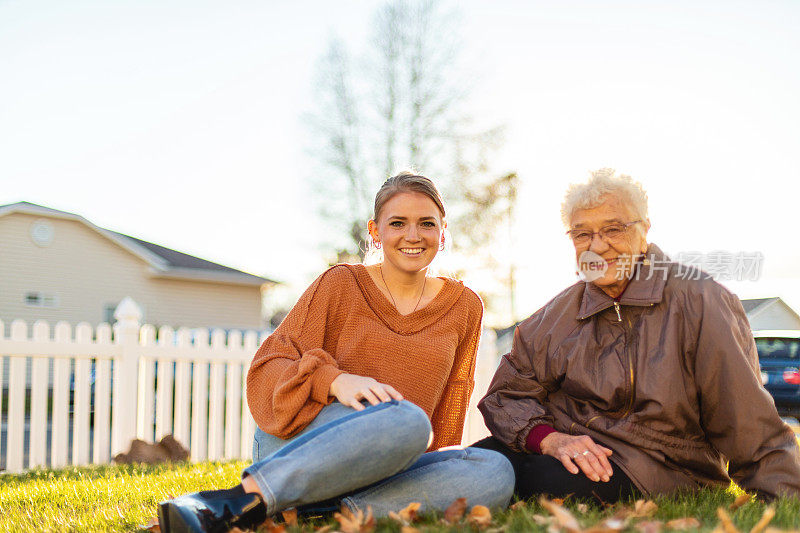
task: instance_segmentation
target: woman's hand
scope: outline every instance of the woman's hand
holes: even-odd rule
[[[341,403],[349,406],[358,411],[365,409],[360,400],[367,400],[370,404],[374,405],[394,399],[399,401],[404,399],[403,396],[390,385],[380,383],[372,378],[344,373],[334,379],[330,386],[329,395],[334,396]]]
[[[601,480],[607,482],[614,473],[607,457],[612,455],[613,451],[597,444],[588,436],[574,436],[559,432],[553,432],[546,436],[540,443],[542,454],[549,455],[561,461],[569,472],[576,474],[582,471],[590,479],[596,482]]]

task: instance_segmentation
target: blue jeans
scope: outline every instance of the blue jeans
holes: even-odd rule
[[[337,402],[325,407],[308,427],[291,439],[283,440],[256,429],[252,465],[244,470],[243,476],[250,475],[260,488],[269,515],[285,509],[337,498],[354,511],[371,506],[375,516],[385,516],[390,511],[398,511],[412,502],[422,503],[421,510],[445,510],[456,498],[465,497],[469,506],[480,504],[492,508],[503,508],[508,504],[514,488],[514,471],[509,461],[499,452],[474,448],[454,449],[425,453],[431,434],[430,423],[424,411],[410,402],[392,400],[358,411]]]

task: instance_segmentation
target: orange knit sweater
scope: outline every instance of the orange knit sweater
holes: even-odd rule
[[[380,291],[363,265],[336,265],[323,273],[306,291],[274,333],[267,338],[256,353],[247,376],[247,396],[249,408],[258,426],[266,432],[285,439],[295,435],[314,419],[323,407],[335,399],[327,394],[332,381],[343,372],[370,377],[394,387],[408,400],[422,408],[431,419],[434,435],[430,450],[460,443],[468,403],[474,384],[474,372],[483,308],[480,298],[460,282],[446,278],[443,288],[428,305],[408,315],[402,316]]]

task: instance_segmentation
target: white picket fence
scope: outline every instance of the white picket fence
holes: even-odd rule
[[[117,453],[126,451],[135,437],[152,443],[170,433],[191,451],[191,460],[250,458],[255,425],[246,404],[245,385],[246,371],[264,333],[214,330],[209,334],[208,330],[162,327],[157,331],[152,325],[140,325],[141,313],[133,301],[126,298],[115,311],[116,325],[100,324],[94,332],[88,323],[79,323],[74,331],[66,321],[56,324],[52,338],[49,325],[43,321],[34,322],[30,339],[27,324],[19,319],[11,323],[8,339],[0,334],[0,363],[7,357],[8,377],[3,379],[4,364],[0,364],[0,384],[8,382],[7,414],[3,427],[6,437],[2,458],[7,472],[16,473],[28,468],[108,463]],[[4,411],[0,394],[0,414]],[[0,320],[0,332],[6,329]]]
[[[140,324],[141,311],[128,297],[116,308],[114,327],[102,323],[93,331],[88,323],[79,323],[74,330],[67,322],[56,323],[52,337],[49,324],[36,320],[28,337],[28,324],[19,319],[11,323],[9,337],[4,337],[5,326],[0,320],[0,392],[8,382],[6,411],[0,394],[0,419],[6,442],[0,442],[0,462],[8,473],[17,473],[29,468],[108,463],[118,453],[126,451],[135,437],[153,443],[170,434],[190,450],[191,461],[251,458],[254,423],[247,406],[245,392],[247,367],[266,333],[213,330],[159,328]],[[485,392],[497,363],[494,331],[486,330],[481,341],[476,371],[476,383],[464,429],[463,444],[469,444],[488,434],[475,405]],[[8,375],[2,376],[7,365]]]

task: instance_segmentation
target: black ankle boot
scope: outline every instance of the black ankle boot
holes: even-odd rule
[[[254,493],[245,493],[240,485],[232,489],[212,491],[202,491],[185,495],[160,503],[158,512],[161,531],[165,533],[224,533],[235,527],[246,529],[254,529],[267,519],[266,508],[260,496]]]

